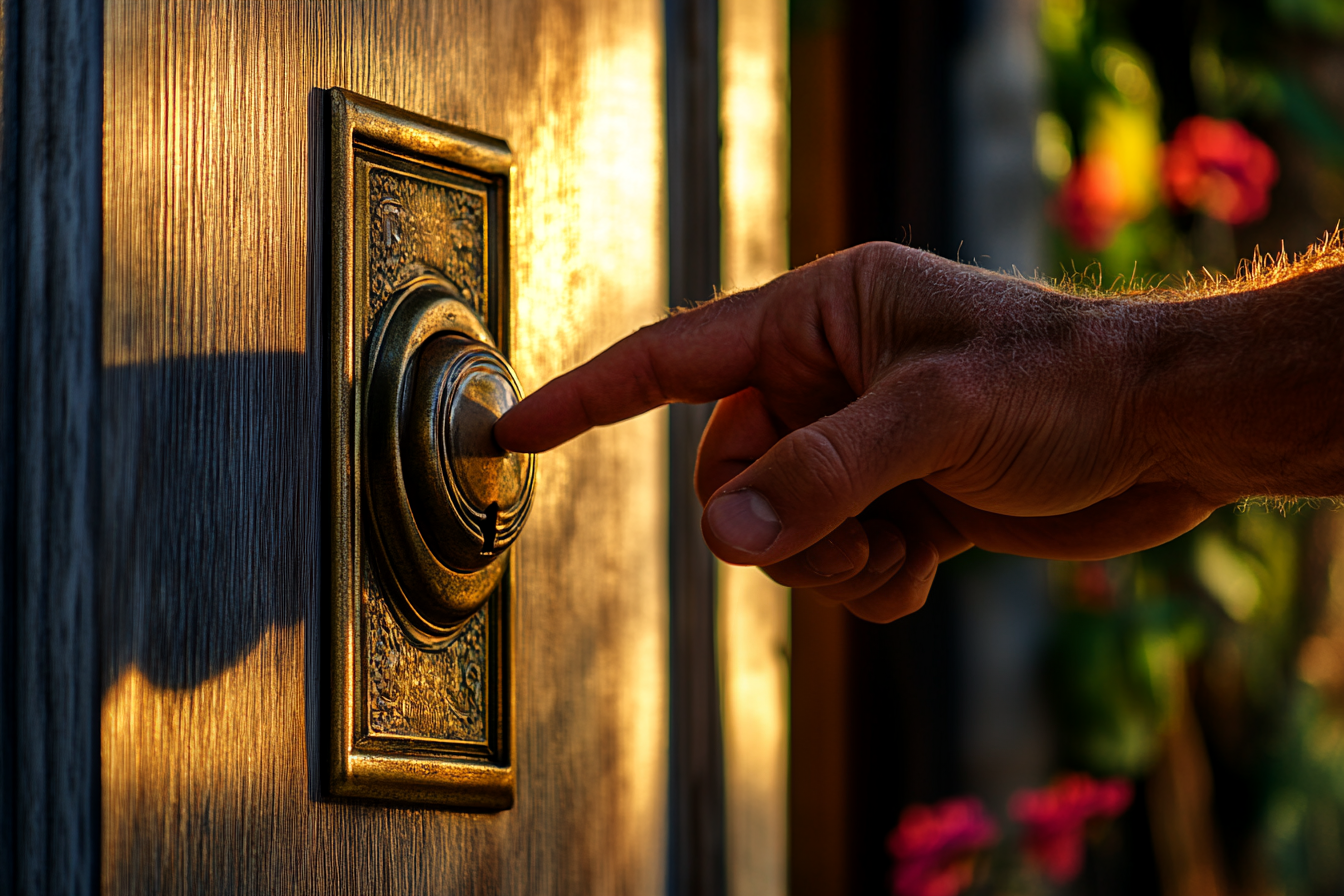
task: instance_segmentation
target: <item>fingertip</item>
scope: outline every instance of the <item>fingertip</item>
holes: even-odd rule
[[[576,422],[574,414],[564,414],[561,401],[550,389],[544,388],[522,399],[496,421],[493,428],[494,439],[501,449],[521,453],[538,453],[547,451],[583,433],[590,427],[582,422]]]
[[[519,403],[511,408],[495,422],[492,432],[496,444],[502,449],[508,451],[532,453],[526,441],[525,430],[519,422],[522,415],[517,413],[523,405]]]
[[[730,562],[737,562],[738,558],[745,558],[746,562],[770,549],[778,539],[783,527],[779,515],[766,497],[757,489],[745,488],[720,494],[709,502],[702,517],[702,528],[707,536],[712,536],[711,547],[715,541],[720,545],[720,550],[730,555],[722,558]]]
[[[859,598],[880,588],[900,569],[906,553],[904,536],[896,526],[885,520],[858,520],[850,518],[846,520],[829,535],[797,555],[766,568],[767,574],[789,587],[809,589],[827,602],[840,603]]]

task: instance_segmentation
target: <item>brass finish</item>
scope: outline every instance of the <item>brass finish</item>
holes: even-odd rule
[[[508,364],[507,227],[511,155],[501,141],[420,118],[340,90],[331,90],[332,324],[332,723],[330,789],[335,794],[491,810],[508,809],[514,800],[511,602],[515,584],[509,547],[526,517],[534,482],[531,458],[505,454],[494,445],[491,427],[522,392]]]
[[[492,425],[518,398],[521,390],[506,360],[494,349],[492,336],[449,281],[428,273],[412,280],[392,296],[370,341],[371,364],[365,403],[365,491],[374,528],[371,538],[390,597],[407,632],[421,647],[442,647],[477,612],[497,586],[507,564],[506,551],[521,528],[530,505],[534,481],[531,457],[501,452],[493,441]]]
[[[488,345],[454,334],[433,338],[420,352],[407,417],[407,450],[416,449],[418,488],[412,492],[412,505],[429,523],[422,528],[435,556],[448,568],[468,574],[497,565],[520,531],[530,506],[534,482],[532,456],[501,451],[493,437],[493,424],[518,400],[521,390],[507,362]]]

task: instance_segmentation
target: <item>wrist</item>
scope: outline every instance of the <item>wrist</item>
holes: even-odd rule
[[[1225,429],[1227,405],[1232,391],[1232,375],[1225,346],[1220,352],[1219,338],[1209,338],[1209,331],[1201,322],[1215,321],[1215,332],[1227,329],[1221,318],[1227,313],[1225,296],[1186,301],[1135,301],[1127,303],[1134,337],[1133,356],[1138,426],[1154,462],[1148,475],[1151,480],[1184,484],[1214,504],[1230,503],[1242,497],[1234,455],[1235,435]]]
[[[1145,436],[1158,460],[1153,469],[1154,478],[1185,484],[1213,503],[1228,503],[1250,495],[1323,496],[1344,493],[1344,397],[1340,346],[1344,346],[1344,322],[1338,310],[1340,277],[1333,271],[1323,271],[1270,286],[1184,300],[1131,302],[1130,311],[1134,323],[1140,415]]]

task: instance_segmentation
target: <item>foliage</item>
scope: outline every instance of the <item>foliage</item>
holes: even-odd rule
[[[1037,166],[1055,192],[1050,205],[1054,263],[1068,271],[1099,263],[1104,271],[1144,279],[1205,268],[1227,273],[1260,242],[1273,249],[1282,238],[1302,242],[1334,228],[1344,210],[1344,98],[1339,89],[1338,55],[1344,43],[1344,4],[1337,0],[1240,0],[1167,10],[1151,0],[1043,0],[1038,30],[1049,66],[1049,102],[1037,125]],[[1279,157],[1292,157],[1292,183],[1279,184]]]
[[[1319,629],[1320,614],[1306,598],[1304,545],[1329,512],[1298,506],[1285,511],[1263,505],[1223,509],[1197,530],[1161,548],[1106,563],[1055,564],[1059,611],[1047,665],[1066,764],[1099,772],[1144,777],[1160,757],[1175,709],[1193,692],[1214,766],[1222,770],[1214,785],[1252,795],[1250,817],[1239,827],[1235,819],[1216,819],[1227,852],[1240,853],[1246,861],[1229,869],[1233,877],[1268,874],[1287,893],[1311,893],[1338,887],[1344,876],[1344,701],[1332,701],[1307,679],[1337,674],[1333,665],[1318,673],[1304,663],[1304,634]],[[1324,663],[1344,661],[1331,652]]]
[[[1206,633],[1202,618],[1189,603],[1167,592],[1141,554],[1108,567],[1096,563],[1064,568],[1074,577],[1073,590],[1061,604],[1052,641],[1046,657],[1047,683],[1054,699],[1065,763],[1105,774],[1142,775],[1149,770],[1159,749],[1161,735],[1170,720],[1184,665],[1201,648]],[[1122,579],[1121,589],[1111,584],[1112,577]],[[1106,591],[1094,584],[1099,579],[1106,583]]]
[[[1193,720],[1207,756],[1213,791],[1208,823],[1218,836],[1223,873],[1235,887],[1300,895],[1344,889],[1344,595],[1324,582],[1327,552],[1311,541],[1332,526],[1330,510],[1251,506],[1221,510],[1195,531],[1161,548],[1111,562],[1053,565],[1056,625],[1044,663],[1064,765],[1103,774],[1147,776],[1169,750],[1178,713]],[[1259,247],[1300,246],[1337,226],[1344,209],[1344,3],[1339,0],[1241,0],[1164,6],[1151,0],[1042,0],[1038,34],[1048,62],[1049,101],[1037,124],[1036,162],[1052,193],[1048,210],[1055,267],[1077,282],[1079,270],[1098,287],[1185,283],[1207,292],[1229,288],[1216,274],[1241,270],[1257,278],[1295,270],[1285,259],[1260,256]],[[1338,263],[1337,239],[1323,243],[1312,257]]]

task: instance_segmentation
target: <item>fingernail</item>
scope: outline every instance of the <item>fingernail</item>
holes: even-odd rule
[[[938,551],[929,543],[919,543],[909,550],[905,569],[911,577],[918,581],[926,581],[934,575],[939,561]]]
[[[893,527],[884,527],[875,532],[871,528],[869,532],[870,549],[868,565],[869,571],[874,574],[884,574],[905,559],[907,551],[904,538],[900,532]]]
[[[817,575],[828,578],[848,571],[854,568],[855,564],[845,552],[828,537],[822,541],[815,544],[806,551],[805,558],[807,564]]]
[[[710,503],[706,511],[709,527],[718,539],[731,548],[748,553],[761,553],[774,543],[782,528],[779,517],[765,496],[753,489],[744,489],[739,491],[721,495]]]

